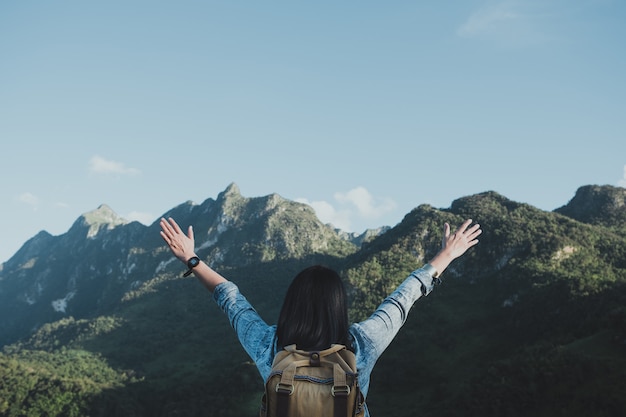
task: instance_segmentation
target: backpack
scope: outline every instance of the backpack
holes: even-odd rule
[[[364,398],[359,388],[355,354],[342,345],[334,344],[331,348],[321,351],[310,351],[297,350],[295,345],[286,346],[282,351],[278,352],[273,362],[271,372],[266,384],[259,417],[346,417],[363,416],[365,411]]]

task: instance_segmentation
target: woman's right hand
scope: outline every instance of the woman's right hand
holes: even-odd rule
[[[463,255],[467,250],[475,245],[479,242],[477,238],[482,232],[479,223],[469,227],[473,219],[468,219],[451,235],[450,225],[445,222],[444,229],[444,235],[442,241],[442,248],[429,263],[441,274],[453,260]]]

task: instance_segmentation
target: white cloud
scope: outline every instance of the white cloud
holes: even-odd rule
[[[145,225],[149,225],[153,223],[156,218],[152,213],[144,212],[133,211],[128,214],[129,215],[123,216],[128,220],[133,221],[137,221]]]
[[[20,202],[28,205],[32,207],[36,210],[38,206],[40,201],[38,197],[29,192],[25,192],[18,196],[17,199]]]
[[[351,217],[352,213],[347,209],[338,210],[329,203],[325,201],[309,201],[304,198],[299,198],[295,201],[311,206],[314,210],[318,218],[324,223],[330,223],[336,228],[347,231],[352,231]]]
[[[365,220],[370,223],[395,210],[397,205],[393,200],[387,198],[383,199],[377,199],[365,188],[360,186],[345,192],[336,192],[333,196],[335,201],[334,205],[326,201],[315,201],[311,202],[304,198],[295,199],[296,201],[310,205],[315,211],[317,216],[322,222],[331,224],[335,227],[348,232],[354,231],[353,223]],[[357,230],[360,232],[364,230]]]
[[[618,182],[618,186],[626,188],[626,165],[624,165],[623,172],[623,176]]]
[[[396,208],[396,203],[390,199],[383,199],[378,201],[372,196],[368,190],[363,187],[357,187],[345,193],[337,192],[334,194],[334,198],[340,203],[346,205],[351,205],[356,208],[358,216],[367,219],[376,219]]]
[[[138,169],[126,167],[123,163],[118,162],[109,160],[96,155],[91,158],[89,162],[89,169],[91,173],[98,174],[109,175],[107,174],[126,175],[136,175],[142,173]]]

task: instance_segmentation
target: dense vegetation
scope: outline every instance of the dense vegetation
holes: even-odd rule
[[[447,270],[443,284],[413,308],[406,325],[376,366],[367,402],[374,416],[512,416],[623,416],[626,412],[624,385],[626,378],[626,239],[622,225],[584,223],[558,213],[548,213],[508,200],[493,192],[456,200],[448,211],[421,205],[406,216],[402,223],[370,242],[356,253],[338,256],[296,257],[227,268],[220,271],[237,283],[266,320],[274,323],[287,283],[299,269],[312,263],[324,263],[340,269],[350,288],[352,319],[364,319],[405,276],[435,253],[439,245],[443,222],[458,223],[470,216],[484,227],[481,244]],[[0,358],[0,416],[256,416],[263,384],[219,309],[196,281],[163,272],[124,297],[109,314],[85,319],[66,318],[44,326],[31,337],[5,347]]]

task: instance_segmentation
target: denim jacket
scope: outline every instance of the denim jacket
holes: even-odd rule
[[[394,292],[385,299],[369,318],[359,323],[353,323],[348,330],[352,339],[354,352],[356,356],[359,382],[363,395],[367,397],[370,381],[370,375],[377,360],[392,341],[404,323],[413,304],[423,295],[427,295],[432,291],[435,281],[425,269],[418,269],[411,273],[398,287]],[[219,307],[224,311],[236,333],[243,348],[254,362],[264,381],[269,377],[274,357],[277,351],[276,325],[268,325],[258,314],[233,282],[228,281],[219,285],[215,288],[213,296]],[[370,416],[367,408],[364,416]]]

